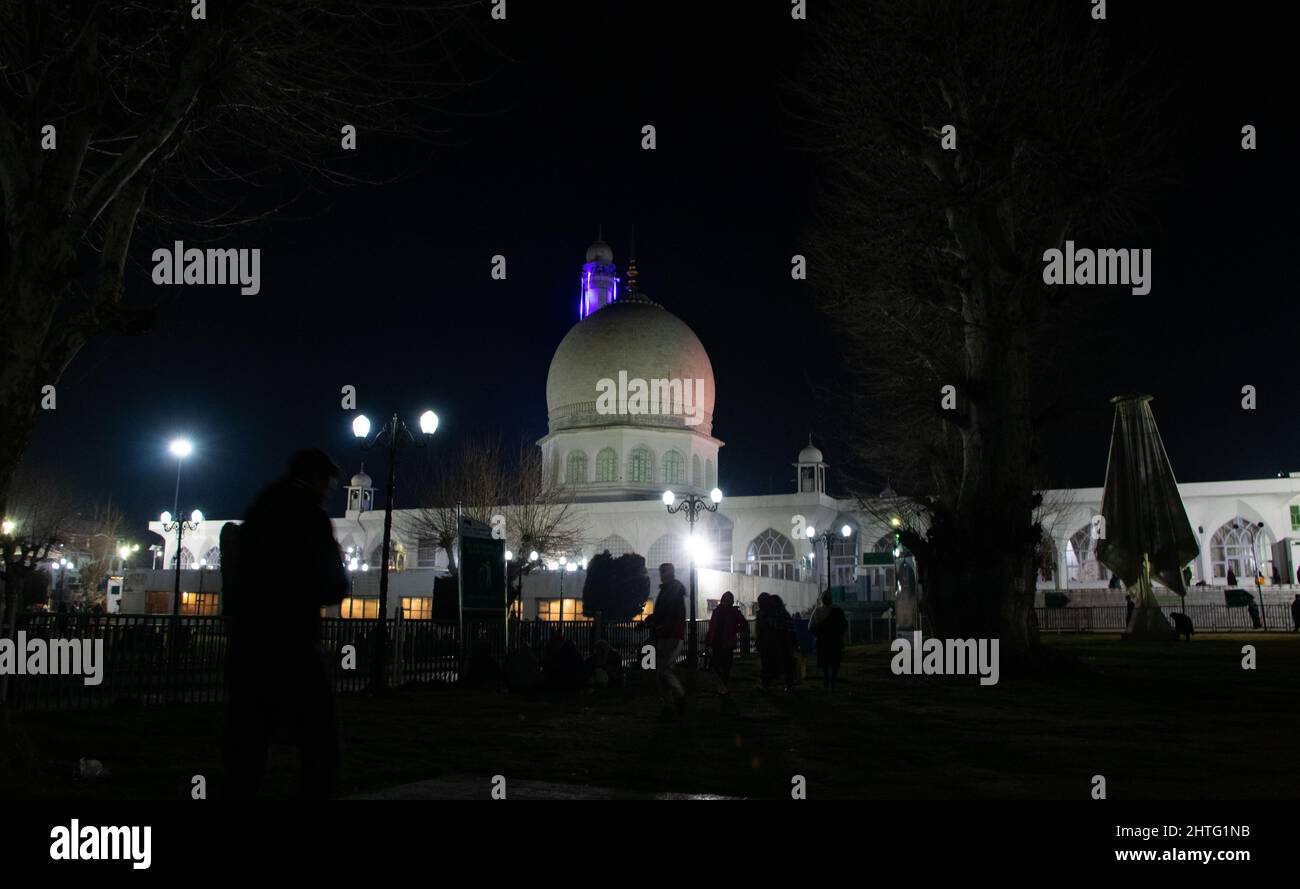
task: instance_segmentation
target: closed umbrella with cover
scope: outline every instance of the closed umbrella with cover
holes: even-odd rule
[[[1097,558],[1125,583],[1136,605],[1127,629],[1132,637],[1173,637],[1175,632],[1160,610],[1152,588],[1153,578],[1182,597],[1187,593],[1183,569],[1199,554],[1199,546],[1179,493],[1171,466],[1150,406],[1151,395],[1114,397],[1115,412],[1102,507],[1102,537],[1097,546]]]

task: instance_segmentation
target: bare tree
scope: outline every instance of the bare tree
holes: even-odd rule
[[[82,599],[88,602],[98,600],[99,587],[121,560],[118,551],[123,542],[123,532],[126,526],[126,516],[109,501],[102,505],[96,503],[88,528],[85,551],[90,557],[77,567],[82,587]]]
[[[137,332],[148,325],[161,305],[157,299],[126,296],[128,253],[139,224],[149,224],[169,246],[184,226],[202,225],[209,234],[273,213],[305,188],[364,180],[363,151],[344,151],[344,127],[355,127],[359,146],[374,145],[387,135],[423,132],[454,84],[463,82],[457,48],[469,46],[469,0],[222,0],[201,5],[167,0],[92,2],[17,0],[0,6],[0,317],[0,509],[34,426],[45,387],[56,383],[86,341],[105,334]]]
[[[808,251],[810,279],[841,340],[848,385],[838,386],[848,454],[864,493],[884,479],[925,514],[900,532],[903,543],[916,555],[928,611],[939,635],[997,636],[1012,654],[1025,652],[1041,536],[1037,521],[1038,424],[1070,394],[1058,365],[1072,317],[1063,290],[1043,285],[1043,252],[1071,238],[1130,233],[1134,211],[1157,182],[1153,133],[1159,129],[1150,85],[1134,85],[1141,64],[1075,5],[1018,1],[918,0],[841,3],[824,11],[811,74],[795,96],[826,181]]]
[[[481,437],[465,440],[454,451],[432,452],[417,475],[417,498],[422,505],[413,510],[404,521],[402,531],[409,539],[433,539],[446,553],[453,572],[458,503],[462,515],[485,524],[504,528],[506,546],[516,554],[510,569],[512,590],[520,577],[537,566],[530,565],[526,555],[533,550],[549,555],[578,554],[584,537],[580,516],[562,489],[547,482],[541,450],[522,440],[517,449],[507,451],[498,438]]]
[[[29,578],[50,558],[52,550],[64,542],[77,517],[76,503],[49,474],[31,469],[21,471],[16,476],[0,539],[0,555],[3,559],[4,594],[0,601],[0,634],[13,635],[17,613],[21,607],[20,596]]]

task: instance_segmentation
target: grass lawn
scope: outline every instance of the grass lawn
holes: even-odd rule
[[[1293,763],[1300,743],[1300,634],[1198,636],[1192,643],[1145,645],[1122,642],[1115,636],[1044,636],[1044,645],[1078,659],[1083,669],[1048,678],[1003,678],[997,686],[980,687],[974,678],[893,676],[886,643],[852,647],[847,654],[840,691],[825,693],[810,661],[808,679],[791,692],[757,690],[755,659],[738,660],[731,697],[716,696],[712,674],[696,675],[690,709],[682,721],[661,721],[652,676],[635,676],[633,689],[525,699],[506,694],[442,687],[398,690],[384,697],[353,695],[340,698],[346,793],[359,792],[454,773],[483,775],[485,796],[490,776],[588,784],[619,789],[788,798],[792,775],[806,777],[809,798],[1088,798],[1093,774],[1105,775],[1109,798],[1300,798],[1300,777]],[[163,709],[111,709],[88,713],[19,713],[12,717],[33,763],[6,751],[9,763],[0,763],[0,796],[23,798],[187,798],[192,774],[208,776],[210,796],[220,795],[219,706],[188,706]],[[278,749],[268,796],[290,793],[294,755]],[[81,756],[99,759],[113,772],[109,779],[88,782],[74,777]],[[1241,648],[1247,641],[1258,648],[1258,669],[1243,671]]]

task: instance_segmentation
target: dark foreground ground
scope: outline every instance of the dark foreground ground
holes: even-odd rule
[[[399,690],[384,697],[341,697],[345,794],[363,794],[444,775],[463,786],[479,775],[487,798],[491,776],[641,792],[789,798],[793,775],[806,778],[808,798],[1088,798],[1093,775],[1105,775],[1109,798],[1300,798],[1300,771],[1293,766],[1300,739],[1300,634],[1296,635],[1199,637],[1190,643],[1141,646],[1110,636],[1048,636],[1044,645],[1080,666],[1035,679],[1004,677],[996,687],[979,687],[974,679],[892,676],[886,644],[855,647],[848,652],[840,691],[825,693],[811,663],[807,680],[790,693],[758,691],[754,659],[738,661],[732,697],[717,696],[712,674],[697,674],[690,710],[681,721],[661,722],[651,676],[635,676],[632,689],[526,699],[499,693],[443,687]],[[192,775],[207,775],[210,796],[220,796],[219,706],[14,714],[15,730],[0,757],[0,796],[19,798],[189,798]],[[290,794],[293,753],[278,749],[268,796]],[[113,774],[104,780],[76,778],[80,757],[99,759]],[[1258,670],[1242,670],[1242,645],[1258,647]]]

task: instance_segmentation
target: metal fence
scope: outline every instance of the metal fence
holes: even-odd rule
[[[1220,605],[1162,605],[1162,610],[1166,617],[1175,612],[1186,614],[1197,632],[1287,632],[1295,630],[1289,604],[1268,604],[1256,607],[1258,624],[1247,607]],[[1123,632],[1127,624],[1127,609],[1125,605],[1049,608],[1035,608],[1041,632]]]
[[[224,699],[228,643],[226,618],[218,616],[173,618],[169,615],[71,615],[32,612],[17,617],[16,635],[28,642],[39,639],[46,652],[62,639],[65,653],[72,643],[94,645],[102,652],[95,659],[98,684],[86,685],[86,673],[2,676],[6,702],[16,709],[90,709],[115,705],[146,705],[219,702]],[[460,677],[463,657],[482,647],[499,662],[526,643],[540,659],[546,645],[556,633],[573,642],[585,658],[595,643],[595,621],[465,620],[465,645],[462,650],[459,624],[419,620],[390,620],[387,633],[389,681],[393,686],[416,682],[454,682]],[[322,650],[337,692],[360,692],[370,685],[381,636],[380,620],[326,618],[321,621]],[[648,635],[642,623],[604,623],[599,632],[626,661],[635,658]],[[699,622],[702,640],[707,622]]]

